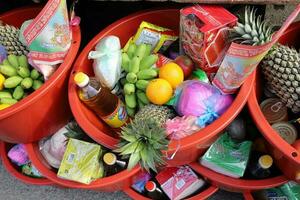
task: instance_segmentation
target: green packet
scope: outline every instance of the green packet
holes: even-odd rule
[[[300,200],[300,184],[297,184],[297,183],[293,181],[289,181],[288,183],[284,184],[283,185],[279,187],[284,194],[288,197],[288,200]]]
[[[78,182],[85,184],[89,184],[94,180],[103,177],[104,171],[103,165],[99,161],[102,154],[102,150],[100,145],[95,144],[75,139],[70,138],[59,169],[57,175],[61,178],[70,180]]]
[[[238,178],[243,176],[248,163],[252,142],[248,141],[238,142],[231,139],[227,132],[219,137],[216,142],[212,144],[202,158],[200,158],[200,162],[202,165],[207,167],[214,171],[231,177]]]

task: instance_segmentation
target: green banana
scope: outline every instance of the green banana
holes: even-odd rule
[[[39,80],[34,80],[33,83],[32,88],[35,90],[39,89],[43,84],[43,82]]]
[[[12,105],[18,102],[16,99],[8,98],[1,98],[0,100],[0,104],[7,104]]]
[[[20,84],[23,79],[22,77],[18,76],[14,76],[10,77],[4,81],[4,87],[7,88],[14,88]]]
[[[139,67],[141,59],[139,57],[135,56],[130,62],[129,65],[128,72],[135,73],[135,74],[139,72]]]
[[[35,80],[39,78],[40,74],[39,73],[36,69],[33,69],[30,73],[30,77]]]
[[[9,54],[7,58],[9,62],[13,67],[17,68],[18,66],[19,68],[18,57],[16,55],[11,54],[10,56]]]
[[[9,65],[0,65],[0,72],[4,75],[8,76],[9,77],[17,75],[17,71],[16,68],[13,67]]]
[[[150,103],[145,93],[141,91],[137,91],[137,93],[136,93],[139,100],[141,100],[145,105],[146,103],[146,105]]]
[[[139,71],[137,74],[137,78],[140,80],[151,79],[155,78],[158,74],[156,70],[154,69],[146,69]]]
[[[128,48],[127,53],[129,57],[129,58],[133,58],[137,47],[135,43],[131,43]]]
[[[139,80],[135,83],[137,88],[141,90],[146,90],[147,87],[149,83],[149,81],[145,80]]]
[[[135,85],[131,83],[126,83],[124,86],[124,93],[128,95],[135,93]]]
[[[128,73],[126,76],[126,80],[130,83],[135,83],[137,80],[137,75],[134,73]]]
[[[0,98],[12,98],[12,96],[10,92],[6,91],[0,91]]]
[[[27,89],[31,88],[33,85],[33,80],[29,77],[24,78],[21,82],[21,84],[22,88]]]
[[[134,117],[135,113],[135,108],[131,108],[127,106],[126,107],[127,114],[131,117]]]
[[[136,101],[136,97],[135,94],[126,95],[125,93],[125,102],[127,106],[131,108],[135,108],[137,103]]]
[[[17,70],[18,75],[19,75],[23,78],[30,77],[31,73],[29,69],[25,67],[18,67]]]
[[[122,64],[121,65],[124,71],[125,70],[127,72],[129,72],[129,69],[130,59],[127,53],[122,53]]]
[[[21,86],[17,86],[14,91],[13,94],[13,98],[17,100],[20,100],[24,95],[24,91],[22,87]]]
[[[27,58],[25,55],[22,55],[17,57],[18,59],[18,63],[20,67],[30,68],[29,67],[29,66]]]
[[[152,55],[147,56],[142,59],[140,63],[140,70],[147,69],[151,67],[152,67],[153,63],[154,65],[158,59],[158,56],[156,54],[152,54]]]

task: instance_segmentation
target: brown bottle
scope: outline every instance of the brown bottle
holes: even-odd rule
[[[122,101],[107,88],[102,86],[101,84],[94,79],[90,79],[87,75],[81,72],[79,72],[75,75],[74,80],[75,82],[80,89],[80,99],[92,110],[104,121],[109,125],[114,128],[118,128],[124,125],[128,118],[126,110],[124,105]]]
[[[121,171],[125,169],[127,167],[127,163],[124,161],[117,158],[116,154],[109,152],[107,153],[105,153],[103,157],[103,161],[105,166],[105,176],[110,176],[116,174]]]

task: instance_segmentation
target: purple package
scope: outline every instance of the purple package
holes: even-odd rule
[[[198,117],[197,123],[200,127],[204,127],[211,123],[226,111],[231,104],[233,100],[232,95],[222,95],[218,89],[211,85],[197,80],[189,80],[191,81],[186,81],[176,90],[175,95],[178,96],[177,103],[176,101],[175,108],[176,112],[181,116],[194,116]]]
[[[7,52],[4,46],[0,45],[0,63],[2,63],[5,58],[6,60],[7,56]]]
[[[30,162],[28,155],[25,148],[24,144],[17,144],[10,149],[8,153],[8,157],[10,158],[12,162],[19,166],[25,165],[26,164]]]

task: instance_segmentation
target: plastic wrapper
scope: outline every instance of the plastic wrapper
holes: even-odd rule
[[[94,144],[79,140],[71,138],[69,141],[58,172],[57,175],[61,178],[78,182],[85,184],[89,184],[94,180],[103,176],[104,174],[104,169],[102,163],[99,162],[100,157],[102,154],[102,150],[100,145]]]
[[[287,19],[279,31],[273,36],[271,41],[263,45],[257,46],[244,45],[235,43],[231,43],[231,44],[216,74],[212,83],[217,87],[225,94],[232,94],[236,92],[246,79],[256,68],[260,62],[283,33],[297,16],[300,11],[300,3],[295,10]]]
[[[125,46],[124,49],[128,48],[129,44],[133,42],[137,45],[143,43],[147,44],[151,44],[152,48],[151,49],[153,53],[157,53],[158,52],[162,53],[167,50],[170,45],[175,41],[176,41],[178,37],[176,33],[173,31],[167,28],[162,27],[143,21],[140,25],[138,30],[136,34],[132,37],[129,40]]]
[[[21,166],[30,163],[30,161],[24,145],[25,144],[17,144],[10,149],[8,153],[8,156],[12,162],[19,166]]]
[[[120,41],[118,37],[114,36],[108,36],[104,38],[95,46],[95,51],[91,51],[88,56],[89,59],[94,59],[93,66],[94,71],[96,78],[100,81],[102,85],[107,87],[111,89],[112,90],[116,87],[121,75],[121,50]]]
[[[49,165],[55,168],[59,168],[62,159],[65,151],[66,150],[67,138],[65,135],[66,131],[67,133],[69,131],[65,128],[67,127],[63,127],[51,137],[46,139],[41,140],[39,143],[40,150],[44,158],[45,158]]]
[[[289,181],[289,182],[281,186],[280,187],[281,191],[288,197],[288,200],[300,200],[300,184],[297,184],[297,183],[293,181]]]
[[[190,135],[201,129],[196,123],[197,123],[197,117],[193,116],[184,116],[182,117],[176,117],[172,119],[168,119],[165,124],[166,131],[169,138],[172,139],[181,139]]]
[[[57,65],[63,62],[66,54],[69,49],[71,45],[72,37],[72,33],[70,29],[67,9],[66,0],[49,0],[37,17],[33,19],[28,26],[28,22],[25,22],[24,28],[20,34],[22,34],[21,39],[27,46],[29,50],[28,59],[30,64],[35,68],[42,73],[46,81],[56,69]]]
[[[141,193],[145,191],[145,186],[147,182],[151,179],[151,175],[148,172],[144,171],[140,173],[135,177],[134,176],[134,180],[133,183],[131,187],[137,191]]]
[[[4,46],[0,45],[0,63],[2,63],[4,59],[6,59],[7,58],[7,54],[6,50]]]
[[[41,178],[43,177],[41,173],[36,169],[32,163],[28,163],[28,164],[22,166],[22,173],[28,176],[36,178]]]
[[[222,95],[218,90],[218,89],[211,85],[197,80],[189,80],[184,82],[179,86],[178,86],[175,92],[175,99],[173,105],[178,115],[183,116],[197,116],[197,125],[201,127],[205,127],[207,125],[211,123],[224,113],[231,104],[234,98],[230,95]]]
[[[219,173],[235,178],[239,178],[243,176],[247,166],[251,149],[252,142],[248,141],[238,142],[231,139],[229,135],[225,133],[218,138],[216,142],[212,144],[202,158],[200,158],[200,163],[210,169]]]

